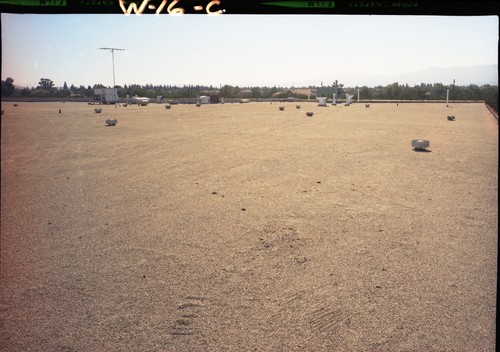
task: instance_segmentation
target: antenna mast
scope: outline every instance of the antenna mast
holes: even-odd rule
[[[110,50],[112,54],[113,73],[113,88],[115,88],[115,76],[114,59],[114,51],[125,51],[125,49],[115,48],[100,48],[98,49],[105,50]]]

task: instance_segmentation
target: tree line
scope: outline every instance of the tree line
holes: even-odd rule
[[[498,86],[484,85],[451,86],[440,83],[422,83],[418,85],[410,86],[406,84],[393,83],[388,85],[371,87],[364,86],[358,87],[342,87],[341,98],[348,94],[357,95],[359,90],[360,99],[365,100],[445,100],[449,89],[449,100],[484,100],[498,112]],[[296,93],[294,88],[272,87],[243,87],[228,85],[217,87],[197,85],[187,85],[179,86],[173,85],[132,84],[117,87],[119,97],[123,98],[134,95],[152,98],[159,96],[169,99],[194,98],[201,95],[217,94],[221,97],[230,98],[247,98],[254,99],[285,98],[292,97],[300,99],[315,98],[315,95],[300,94]],[[107,88],[101,84],[86,87],[82,85],[76,86],[72,84],[68,86],[65,81],[63,87],[59,88],[54,87],[53,81],[47,78],[41,78],[37,87],[26,88],[19,88],[14,85],[14,80],[10,77],[1,81],[2,91],[2,97],[53,98],[93,98],[93,88]],[[305,89],[313,89],[313,87],[305,87]]]

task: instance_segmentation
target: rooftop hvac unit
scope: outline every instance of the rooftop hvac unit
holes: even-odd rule
[[[426,150],[430,145],[429,140],[421,139],[415,139],[417,140],[412,140],[412,148],[415,150]]]
[[[327,101],[327,97],[317,97],[318,101],[318,106],[322,106],[325,107],[327,106],[326,99]]]

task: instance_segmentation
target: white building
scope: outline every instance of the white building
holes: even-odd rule
[[[104,104],[113,104],[117,103],[119,99],[118,97],[117,88],[94,88],[94,101],[103,103]]]

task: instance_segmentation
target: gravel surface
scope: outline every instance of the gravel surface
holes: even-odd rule
[[[483,104],[380,104],[318,107],[316,103],[267,103],[192,105],[106,106],[98,115],[90,105],[79,103],[2,103],[1,127],[1,224],[0,351],[478,351],[495,351],[498,206],[498,125]],[[430,148],[420,152],[411,149],[412,139],[429,139]],[[105,119],[117,119],[117,126],[106,126]]]

